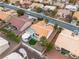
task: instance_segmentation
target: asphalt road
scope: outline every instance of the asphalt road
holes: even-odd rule
[[[74,32],[75,30],[79,32],[79,27],[73,25],[69,23],[63,22],[65,21],[58,20],[54,18],[47,16],[41,13],[38,13],[33,11],[29,11],[23,8],[22,8],[15,6],[4,3],[0,3],[0,6],[4,6],[4,7],[17,10],[17,9],[21,9],[25,11],[26,13],[26,14],[37,17],[42,18],[48,19],[49,22],[53,24],[56,24],[63,28],[67,29]]]

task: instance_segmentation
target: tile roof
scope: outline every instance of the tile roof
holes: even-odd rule
[[[10,23],[18,29],[20,29],[25,23],[29,21],[29,20],[27,16],[23,16],[19,17],[15,16],[11,18]]]
[[[55,43],[55,45],[61,48],[63,48],[71,52],[71,53],[77,55],[75,56],[79,56],[79,36],[77,35],[72,36],[72,31],[70,31],[66,29],[64,29],[59,35]]]
[[[79,21],[79,11],[78,11],[74,13],[73,16],[74,17],[76,17]]]
[[[39,33],[39,37],[44,36],[46,36],[47,37],[49,33],[53,31],[53,27],[52,26],[48,24],[48,25],[43,21],[41,21],[37,23],[32,25],[31,28],[32,26],[32,30],[33,28],[38,35]]]

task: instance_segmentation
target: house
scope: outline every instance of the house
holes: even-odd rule
[[[64,53],[64,55],[68,55],[72,57],[73,58],[78,58],[79,59],[79,35],[77,35],[77,33],[71,31],[66,29],[64,29],[59,35],[55,43],[56,49],[60,51],[62,53]]]
[[[58,9],[58,11],[56,15],[59,17],[57,18],[65,18],[67,14],[68,15],[71,13],[70,10],[62,9]]]
[[[1,37],[0,38],[0,55],[9,48],[9,42]]]
[[[33,4],[29,7],[33,9],[37,7],[39,8],[43,8],[45,6],[43,4],[37,3],[31,3]]]
[[[49,24],[47,24],[43,21],[41,21],[37,23],[32,25],[31,27],[34,31],[37,37],[39,38],[43,36],[47,37],[48,38],[51,34],[53,31],[53,26]]]
[[[46,5],[45,7],[44,5],[44,10],[49,10],[54,11],[56,8],[56,6],[50,6]]]
[[[40,3],[44,1],[42,0],[34,0],[34,2],[40,2]]]
[[[29,8],[29,7],[32,3],[32,2],[28,0],[24,0],[23,2],[20,2],[20,6],[23,8]]]
[[[48,4],[52,4],[53,2],[53,0],[43,0],[43,2],[41,3]]]
[[[65,4],[64,3],[56,2],[52,4],[59,7],[57,8],[64,8]]]
[[[12,3],[16,3],[18,1],[24,1],[22,0],[9,0],[11,4]]]
[[[32,23],[32,20],[29,19],[28,16],[22,15],[24,16],[17,17],[19,16],[14,16],[10,19],[9,23],[13,26],[19,31],[22,31],[29,27]]]
[[[0,11],[0,19],[5,21],[8,22],[12,15],[16,15],[16,12],[13,10],[6,11],[2,10],[4,11]]]
[[[77,18],[78,22],[79,20],[79,11],[75,11],[77,12],[74,12],[73,17]]]
[[[71,11],[77,11],[78,9],[77,5],[66,5],[65,8]]]
[[[4,59],[23,59],[21,55],[15,52],[13,53],[12,53],[9,55],[3,58]]]

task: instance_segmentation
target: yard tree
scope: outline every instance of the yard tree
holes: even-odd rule
[[[24,15],[25,11],[20,9],[18,9],[17,12],[18,16],[20,16]]]
[[[4,0],[5,3],[9,3],[11,1],[7,0]]]
[[[42,12],[42,8],[38,7],[37,8],[36,6],[35,11],[39,13]]]
[[[47,47],[48,45],[48,41],[46,37],[44,36],[43,35],[40,39],[40,42],[42,46]]]
[[[69,0],[69,3],[75,4],[76,2],[76,0]]]

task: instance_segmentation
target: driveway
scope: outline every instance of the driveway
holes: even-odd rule
[[[72,58],[62,55],[57,51],[55,50],[57,49],[54,49],[49,52],[45,54],[47,58],[48,59],[72,59]]]

